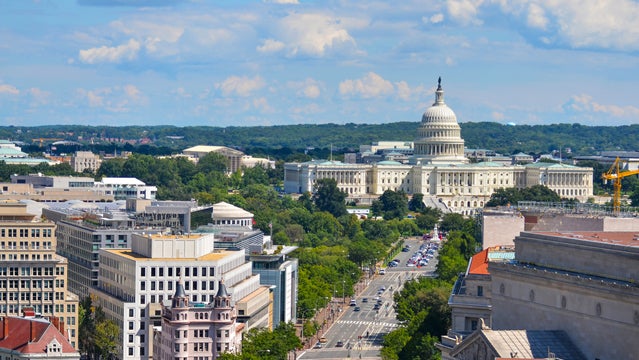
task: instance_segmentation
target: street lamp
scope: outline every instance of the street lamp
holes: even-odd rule
[[[345,305],[345,280],[342,280],[342,286],[343,284],[342,288],[343,302]]]

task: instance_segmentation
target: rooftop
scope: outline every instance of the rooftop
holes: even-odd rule
[[[639,247],[639,232],[599,232],[577,231],[573,231],[571,232],[538,232],[539,234],[553,236],[575,239],[586,241],[616,245],[634,247]]]
[[[104,251],[124,257],[124,258],[136,261],[161,261],[165,260],[176,261],[213,261],[222,259],[237,252],[235,251],[220,250],[216,250],[212,252],[196,258],[191,257],[159,258],[151,258],[144,255],[133,252],[131,249],[103,249]]]

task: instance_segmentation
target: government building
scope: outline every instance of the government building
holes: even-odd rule
[[[444,93],[440,81],[437,88],[435,103],[424,112],[414,143],[413,153],[405,163],[389,160],[372,163],[346,163],[329,160],[317,160],[301,163],[288,163],[284,165],[284,192],[292,194],[296,193],[313,192],[316,182],[327,177],[336,180],[338,187],[348,195],[348,199],[357,202],[364,199],[381,195],[387,190],[402,191],[409,195],[420,193],[424,195],[425,202],[435,204],[447,211],[465,214],[471,214],[483,207],[495,190],[502,188],[524,188],[542,184],[563,197],[584,202],[593,195],[593,169],[558,163],[535,163],[524,165],[513,165],[488,161],[471,164],[464,154],[464,141],[461,137],[461,130],[454,112],[444,103]]]

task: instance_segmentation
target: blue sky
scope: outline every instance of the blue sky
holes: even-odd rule
[[[261,126],[312,123],[381,123],[420,120],[425,109],[433,103],[437,77],[441,76],[447,104],[455,111],[460,123],[491,121],[520,124],[579,123],[587,125],[621,125],[639,122],[639,24],[639,2],[634,0],[489,0],[315,1],[293,0],[248,1],[110,0],[0,0],[0,118],[3,125],[29,126],[63,124],[96,125],[160,125]]]

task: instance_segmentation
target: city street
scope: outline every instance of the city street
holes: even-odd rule
[[[305,359],[324,359],[357,358],[367,359],[379,358],[384,335],[395,329],[398,325],[395,315],[393,304],[393,293],[401,287],[405,281],[421,276],[430,275],[435,271],[436,259],[432,259],[427,266],[419,267],[407,267],[407,261],[423,242],[414,238],[405,242],[410,246],[410,251],[400,253],[395,257],[400,260],[400,265],[394,268],[385,266],[387,272],[383,275],[375,275],[368,283],[361,284],[362,288],[354,298],[356,306],[349,306],[350,299],[336,298],[334,306],[343,306],[343,310],[334,324],[328,329],[313,339],[314,346],[322,336],[326,341],[320,349],[313,348],[299,355],[298,358]],[[375,305],[379,302],[379,309],[375,309]],[[355,311],[358,306],[360,311]]]

